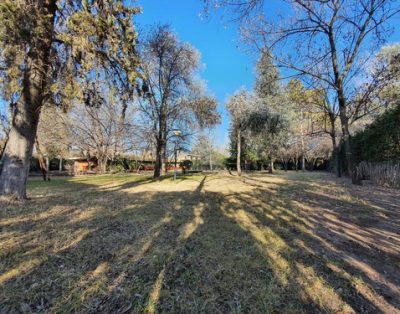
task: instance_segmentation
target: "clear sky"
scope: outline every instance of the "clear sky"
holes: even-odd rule
[[[137,20],[142,27],[149,26],[159,23],[163,24],[167,23],[172,26],[172,30],[176,32],[181,40],[188,42],[198,49],[201,52],[202,60],[204,67],[200,75],[207,83],[210,93],[214,95],[220,103],[219,110],[222,114],[222,124],[216,128],[215,137],[216,144],[221,145],[227,144],[229,123],[229,119],[224,110],[224,104],[227,96],[243,86],[250,89],[253,85],[255,56],[252,56],[241,48],[238,47],[238,34],[236,25],[223,23],[220,17],[214,14],[209,18],[205,20],[200,17],[203,8],[201,0],[142,0],[138,2],[143,9],[143,13]]]

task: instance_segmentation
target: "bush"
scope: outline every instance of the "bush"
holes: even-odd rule
[[[125,171],[125,167],[124,169],[123,165],[119,164],[114,164],[116,165],[112,165],[110,170],[111,174],[123,173]]]
[[[183,173],[186,173],[186,170],[190,170],[193,164],[194,163],[190,160],[184,160],[180,162],[179,165],[183,170]]]

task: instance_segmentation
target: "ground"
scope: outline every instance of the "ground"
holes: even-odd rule
[[[335,179],[329,174],[307,173],[280,173],[272,175],[258,173],[239,177],[226,174],[202,175],[180,177],[176,183],[169,178],[158,181],[135,175],[56,178],[49,183],[31,179],[28,192],[31,199],[23,204],[0,200],[0,312],[92,313],[400,313],[400,191],[382,188],[352,186],[344,179]]]

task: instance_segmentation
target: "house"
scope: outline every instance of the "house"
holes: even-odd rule
[[[70,170],[74,175],[90,174],[94,174],[97,173],[97,162],[95,158],[91,158],[88,160],[87,158],[83,157],[71,157],[66,160],[73,161],[73,162],[72,166]]]

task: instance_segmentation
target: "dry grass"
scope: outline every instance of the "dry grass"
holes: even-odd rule
[[[176,184],[169,178],[159,181],[135,175],[83,177],[68,179],[54,179],[49,183],[33,180],[29,184],[30,201],[26,203],[9,203],[0,200],[0,313],[71,313],[243,313],[400,313],[400,225],[399,192],[382,188],[354,187],[323,174],[280,174],[276,175],[254,174],[242,178],[226,175],[191,176],[181,177]]]

